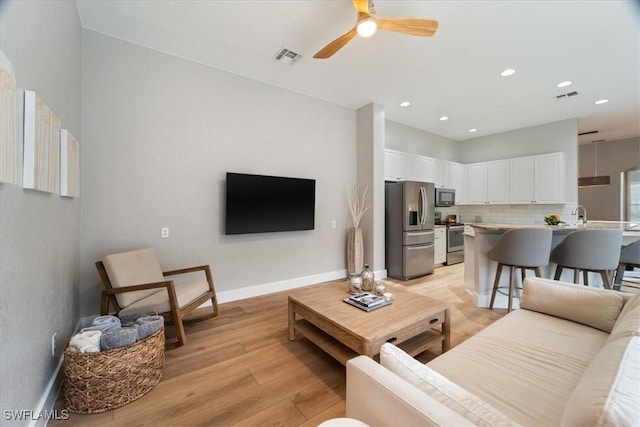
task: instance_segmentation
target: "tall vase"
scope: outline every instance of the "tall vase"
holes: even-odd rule
[[[347,242],[347,268],[348,274],[360,274],[363,269],[363,248],[362,229],[353,227],[349,230]]]

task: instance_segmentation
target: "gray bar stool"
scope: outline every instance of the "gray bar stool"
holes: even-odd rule
[[[553,279],[558,280],[564,268],[574,269],[573,283],[579,283],[579,272],[583,271],[583,284],[588,287],[588,272],[595,272],[601,275],[605,288],[611,289],[611,281],[609,273],[618,267],[620,256],[622,240],[622,232],[618,230],[602,229],[592,229],[588,230],[580,230],[569,233],[562,242],[555,247],[551,253],[550,260],[558,265]]]
[[[624,246],[621,249],[619,263],[616,273],[613,288],[616,290],[620,290],[624,275],[627,266],[635,268],[636,267],[640,267],[640,239],[634,242]]]
[[[520,268],[522,278],[524,281],[526,268],[534,270],[536,276],[540,277],[539,267],[548,265],[552,238],[552,230],[544,228],[523,228],[519,229],[512,229],[505,232],[491,250],[487,254],[489,258],[498,262],[493,288],[490,304],[490,308],[493,308],[495,297],[499,287],[499,283],[503,266],[510,266],[510,275],[508,297],[508,311],[512,311],[512,302],[515,278],[514,273],[514,268]]]

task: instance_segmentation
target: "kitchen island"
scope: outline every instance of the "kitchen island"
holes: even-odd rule
[[[559,244],[570,232],[582,229],[617,229],[623,231],[623,244],[627,244],[640,239],[640,227],[636,223],[608,221],[591,221],[586,224],[569,225],[565,224],[550,226],[539,224],[506,224],[474,223],[465,225],[465,239],[464,243],[465,259],[465,270],[464,274],[466,290],[471,294],[474,302],[479,307],[489,307],[490,300],[497,263],[486,256],[505,231],[518,228],[544,227],[553,229],[552,248]],[[508,298],[498,291],[494,304],[494,308],[507,308]],[[553,262],[540,269],[542,277],[553,278],[556,266]],[[602,287],[602,281],[599,274],[589,273],[589,286]],[[502,274],[500,284],[506,290],[509,279],[509,268],[504,268]],[[562,273],[560,280],[573,282],[573,270],[565,269]],[[516,274],[516,286],[521,287],[520,274]],[[519,306],[519,299],[514,299],[513,304],[514,309]],[[527,275],[532,275],[532,271],[527,271]]]

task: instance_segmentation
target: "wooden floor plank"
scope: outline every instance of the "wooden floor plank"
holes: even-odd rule
[[[184,426],[315,426],[328,419],[345,416],[345,368],[302,336],[291,342],[287,336],[287,291],[269,295],[221,304],[219,317],[202,322],[186,325],[187,345],[167,352],[163,380],[145,396],[119,409],[95,415],[70,414],[68,421],[50,421],[49,426],[92,426],[96,425],[117,426],[177,425]],[[408,281],[388,280],[414,292],[448,301],[451,305],[451,343],[454,347],[504,315],[507,310],[489,310],[475,307],[463,285],[463,263],[452,266],[438,268],[433,275]],[[418,361],[427,362],[441,354],[437,345],[418,356]],[[56,409],[63,409],[63,395],[56,402]],[[167,333],[173,333],[170,325]]]

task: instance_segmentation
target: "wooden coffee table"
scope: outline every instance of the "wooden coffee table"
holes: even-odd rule
[[[449,303],[407,291],[398,285],[387,285],[388,292],[393,292],[395,299],[392,304],[367,313],[342,301],[348,296],[346,281],[314,286],[294,291],[288,295],[288,331],[290,340],[295,340],[296,331],[314,343],[343,364],[357,355],[365,355],[372,357],[379,354],[380,348],[385,342],[390,342],[398,346],[411,355],[415,355],[424,351],[435,342],[441,342],[443,352],[448,351],[450,344],[450,318]]]

